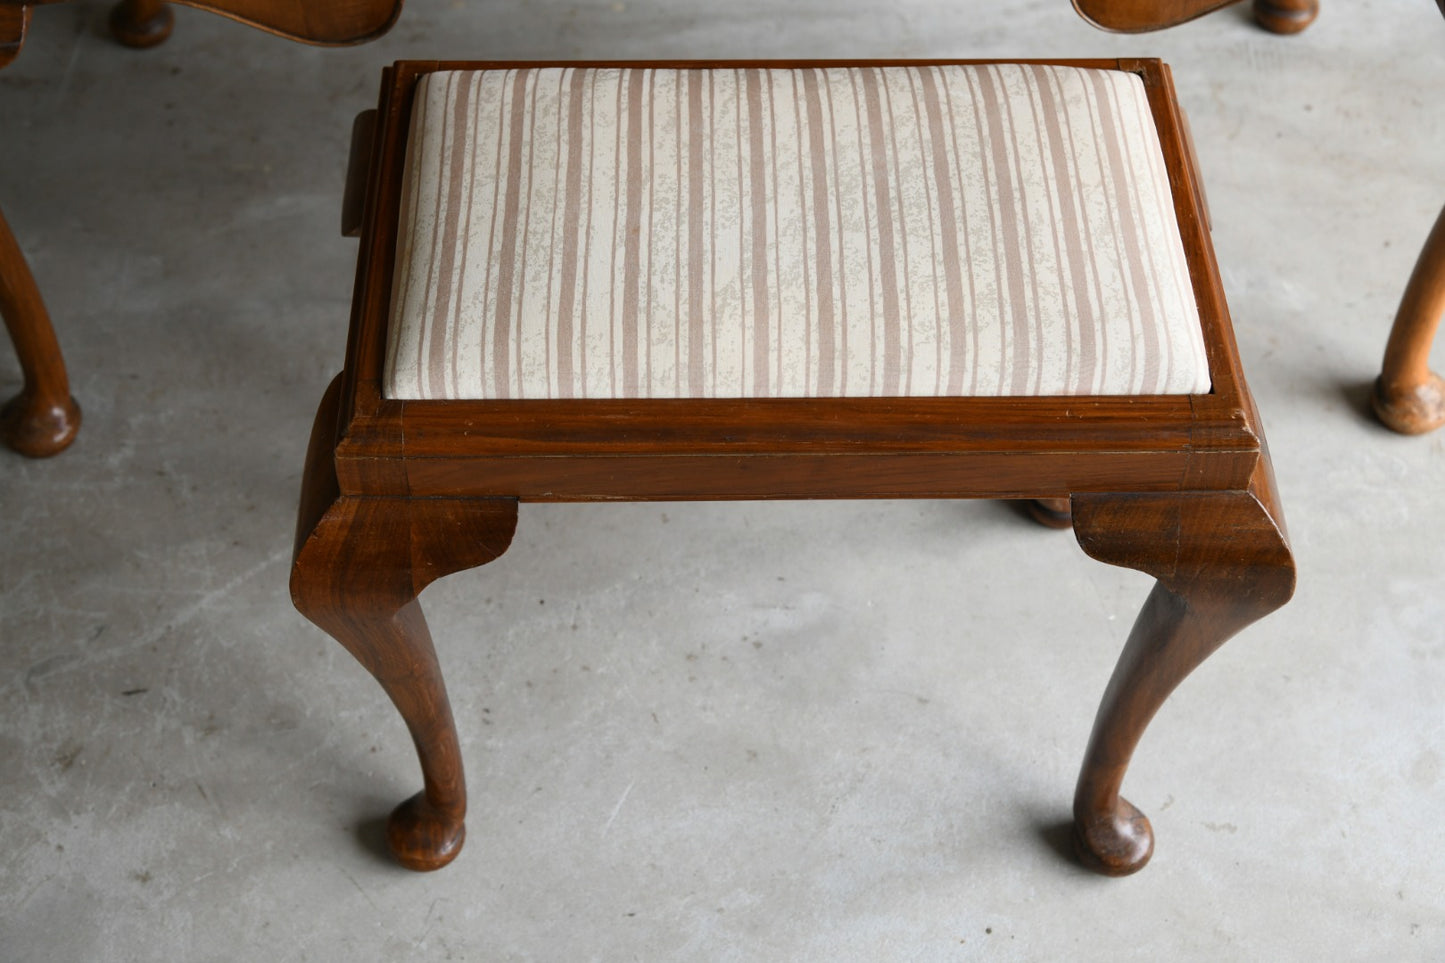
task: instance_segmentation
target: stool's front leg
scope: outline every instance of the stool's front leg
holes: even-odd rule
[[[1141,570],[1158,579],[1134,626],[1102,700],[1080,774],[1074,805],[1076,847],[1085,866],[1110,875],[1127,875],[1145,866],[1153,851],[1153,835],[1147,818],[1118,794],[1132,754],[1150,720],[1168,696],[1189,673],[1236,632],[1284,604],[1293,592],[1296,572],[1264,459],[1248,491],[1074,496],[1073,517],[1077,539],[1088,554],[1102,561]]]
[[[400,863],[414,870],[434,870],[454,859],[463,844],[466,795],[458,740],[437,658],[417,596],[435,578],[486,563],[502,554],[510,543],[518,515],[514,499],[420,499],[339,495],[333,460],[338,388],[334,382],[318,413],[307,460],[291,584],[293,601],[300,611],[349,650],[381,684],[409,727],[423,770],[424,790],[395,808],[388,822],[388,843]]]

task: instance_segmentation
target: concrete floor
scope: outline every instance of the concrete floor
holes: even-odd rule
[[[1311,31],[1287,40],[1258,33],[1237,8],[1163,35],[1126,38],[1094,32],[1062,0],[770,2],[412,0],[389,38],[353,51],[305,49],[184,8],[167,45],[143,54],[107,42],[102,4],[80,2],[38,8],[29,47],[0,77],[0,199],[49,300],[86,421],[74,449],[46,463],[0,457],[0,960],[609,960],[1445,960],[1445,435],[1401,439],[1370,420],[1364,404],[1400,290],[1444,194],[1445,114],[1435,95],[1445,66],[1445,24],[1427,0],[1331,0]],[[1059,852],[1075,774],[1096,703],[1149,580],[1087,560],[1069,535],[1040,530],[994,502],[525,506],[514,547],[496,564],[439,582],[424,597],[451,687],[473,788],[467,851],[443,873],[413,876],[380,855],[379,819],[419,781],[401,722],[361,668],[291,608],[286,583],[300,468],[314,406],[341,360],[355,246],[335,234],[351,116],[373,103],[380,65],[401,57],[553,58],[725,56],[1162,56],[1172,64],[1196,134],[1242,354],[1268,427],[1299,564],[1299,592],[1290,606],[1236,638],[1184,685],[1151,727],[1125,786],[1159,834],[1153,865],[1124,881],[1088,876]],[[14,357],[0,350],[0,394],[19,387]]]

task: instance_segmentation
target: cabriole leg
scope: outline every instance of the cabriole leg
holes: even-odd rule
[[[444,499],[339,495],[333,460],[339,379],[323,399],[308,452],[291,585],[294,604],[308,618],[341,643],[377,679],[407,723],[421,763],[425,788],[394,810],[388,822],[388,844],[399,862],[414,870],[434,870],[456,857],[463,843],[466,794],[458,738],[433,645],[417,596],[433,579],[492,561],[507,549],[516,525],[517,505],[512,499]]]
[[[1429,369],[1429,358],[1435,334],[1445,309],[1445,210],[1441,211],[1429,235],[1408,282],[1388,339],[1380,376],[1375,385],[1373,404],[1379,419],[1393,431],[1416,435],[1445,425],[1445,381]]]
[[[46,309],[30,270],[4,218],[0,213],[0,311],[19,360],[24,380],[22,391],[0,408],[0,440],[16,451],[30,457],[49,457],[67,448],[74,439],[80,424],[80,409],[70,394],[64,361]]]
[[[1148,723],[1177,684],[1233,634],[1284,604],[1294,591],[1295,569],[1266,463],[1262,460],[1249,491],[1073,496],[1075,534],[1086,553],[1099,560],[1144,571],[1158,579],[1135,624],[1102,699],[1079,778],[1074,805],[1074,841],[1083,864],[1107,875],[1126,875],[1142,868],[1153,853],[1153,835],[1148,819],[1119,794],[1128,763]]]

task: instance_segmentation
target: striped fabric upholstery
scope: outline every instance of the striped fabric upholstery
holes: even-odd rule
[[[1049,66],[995,65],[701,70],[585,68],[504,69],[429,73],[416,89],[399,232],[384,394],[399,399],[1118,395],[1204,393],[1210,386],[1201,332],[1161,151],[1141,80],[1129,72]]]

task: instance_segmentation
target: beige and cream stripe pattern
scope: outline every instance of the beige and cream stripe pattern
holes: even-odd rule
[[[384,393],[398,399],[1117,395],[1203,393],[1210,385],[1201,332],[1159,142],[1140,77],[1123,71],[1006,64],[778,69],[535,68],[440,72],[424,76],[416,90],[400,222]]]

